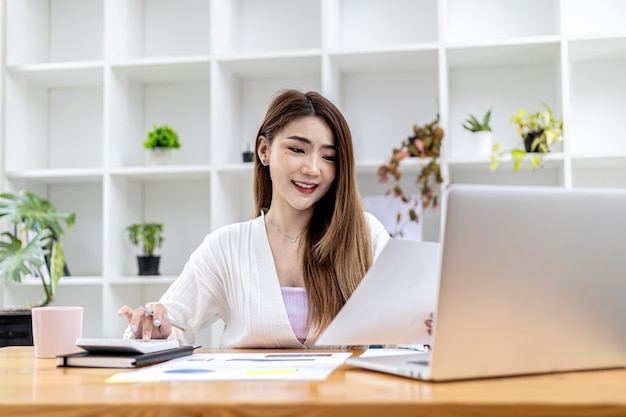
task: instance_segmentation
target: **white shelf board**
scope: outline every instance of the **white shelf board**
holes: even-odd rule
[[[101,285],[103,281],[102,277],[90,276],[64,276],[58,281],[58,286],[66,286]],[[18,283],[11,281],[6,283],[12,286],[43,286],[40,278],[29,276],[22,278],[22,283]]]
[[[50,88],[59,87],[98,86],[103,86],[104,61],[88,61],[71,63],[66,62],[60,63],[51,63],[33,64],[17,66],[7,66],[6,69],[9,74],[16,75],[41,86]]]
[[[424,158],[416,157],[408,157],[400,161],[400,168],[403,173],[417,173],[433,159],[429,157]],[[391,156],[391,148],[389,154],[387,155],[379,161],[373,160],[364,160],[358,161],[356,166],[358,174],[377,174],[379,167],[385,164]]]
[[[111,170],[111,175],[115,177],[121,177],[139,180],[150,181],[171,180],[169,179],[180,180],[209,179],[212,170],[211,166],[207,165],[156,165],[154,166],[119,167]]]
[[[58,183],[102,183],[103,173],[103,168],[80,168],[78,169],[40,169],[30,170],[8,171],[5,174],[7,179],[11,180],[15,179],[26,180],[37,183],[51,184]]]
[[[342,72],[349,73],[363,73],[387,71],[437,69],[438,65],[438,48],[436,43],[428,46],[395,48],[387,50],[371,51],[356,50],[331,52],[329,55],[332,63]]]
[[[114,71],[118,71],[138,81],[145,83],[158,83],[173,82],[196,81],[208,81],[210,77],[211,58],[208,56],[195,56],[191,57],[184,57],[161,59],[148,58],[131,60],[116,62],[111,66]]]
[[[626,59],[626,34],[623,36],[611,38],[573,40],[569,42],[569,52],[570,58],[573,62],[582,61],[599,61],[622,60]]]
[[[318,49],[317,50],[303,51],[295,53],[280,53],[228,56],[224,56],[217,60],[220,65],[235,74],[243,78],[256,79],[266,77],[321,75],[321,53]]]
[[[458,67],[463,67],[497,65],[525,65],[537,63],[558,62],[560,58],[560,38],[550,36],[531,43],[517,40],[483,43],[468,43],[464,44],[458,43],[447,45],[448,64],[451,68]]]
[[[121,276],[112,278],[106,281],[112,285],[147,285],[169,285],[178,277],[174,275],[168,276],[136,276]]]
[[[579,155],[575,154],[571,154],[572,164],[575,167],[596,167],[600,166],[605,167],[619,167],[626,170],[626,155],[612,153],[610,154],[583,154]]]
[[[219,174],[224,174],[235,178],[244,179],[251,179],[253,175],[253,171],[254,163],[240,163],[236,164],[226,164],[218,166],[215,172]]]

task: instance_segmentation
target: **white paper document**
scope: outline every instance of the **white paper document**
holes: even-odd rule
[[[433,242],[420,242],[396,239],[391,239],[376,260],[344,306],[315,343],[320,346],[339,346],[405,344],[410,345],[430,344],[430,339],[425,322],[434,311],[438,289],[439,273],[440,244]]]
[[[286,351],[274,353],[198,353],[134,371],[118,373],[107,379],[108,383],[153,382],[166,381],[259,380],[324,380],[352,354],[348,352],[292,352]]]

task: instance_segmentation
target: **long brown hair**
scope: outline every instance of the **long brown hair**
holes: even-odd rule
[[[334,104],[317,92],[304,93],[294,90],[285,90],[275,97],[271,103],[259,130],[255,149],[254,176],[255,216],[259,216],[262,210],[271,206],[272,184],[268,167],[262,165],[258,157],[259,136],[265,137],[270,147],[276,134],[292,121],[307,116],[318,116],[328,125],[334,136],[337,152],[335,181],[329,190],[315,206],[313,216],[307,230],[304,242],[303,276],[309,303],[309,319],[316,335],[320,333],[336,315],[362,279],[372,262],[371,240],[358,189],[352,139],[347,122]]]

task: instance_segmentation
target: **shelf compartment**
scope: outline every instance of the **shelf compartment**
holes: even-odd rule
[[[83,315],[83,336],[88,337],[102,337],[103,328],[102,312],[103,304],[101,287],[103,283],[97,283],[89,282],[72,285],[65,285],[61,284],[65,280],[71,280],[71,278],[61,278],[56,294],[55,299],[52,305],[57,306],[81,306],[84,308]],[[24,308],[27,303],[35,304],[44,298],[44,291],[40,282],[39,285],[5,285],[3,288],[4,292],[3,297],[3,308],[8,309],[13,309]]]
[[[63,181],[61,176],[45,182],[43,178],[23,178],[19,179],[15,178],[8,179],[7,186],[8,191],[13,192],[28,190],[50,201],[59,212],[76,212],[75,226],[69,230],[63,222],[62,225],[65,231],[63,238],[64,251],[69,271],[73,277],[102,276],[103,216],[102,177],[94,178],[90,181]]]
[[[210,180],[206,179],[194,179],[158,176],[131,178],[114,176],[111,180],[111,205],[110,242],[111,256],[114,261],[108,265],[104,275],[111,276],[128,276],[137,275],[137,267],[136,256],[141,254],[141,248],[135,247],[129,242],[126,227],[139,222],[157,222],[163,224],[164,232],[163,248],[157,249],[156,254],[161,255],[160,272],[165,275],[176,275],[180,273],[189,257],[210,230],[209,226],[211,215],[209,193]]]
[[[227,2],[214,2],[215,15],[221,17],[213,21],[215,32],[213,49],[216,55],[251,54],[284,51],[292,51],[316,49],[321,49],[321,0],[267,0],[260,2],[256,0],[234,0]]]
[[[321,57],[317,54],[303,54],[292,59],[277,56],[251,59],[235,59],[219,60],[214,68],[212,80],[212,89],[214,93],[214,129],[210,135],[218,140],[212,140],[212,162],[219,166],[242,163],[241,153],[249,147],[254,150],[257,133],[270,102],[277,91],[292,87],[302,91],[321,91]]]
[[[329,31],[329,48],[350,49],[375,49],[379,47],[394,47],[398,45],[438,42],[438,9],[437,0],[390,0],[383,2],[376,0],[339,0],[338,9],[337,27],[330,26]],[[335,39],[332,34],[337,34]]]
[[[345,55],[331,56],[331,72],[336,78],[335,83],[339,86],[338,97],[334,100],[343,113],[351,129],[358,164],[375,161],[384,162],[391,154],[393,147],[397,147],[412,134],[412,125],[428,123],[435,119],[439,112],[438,65],[438,50],[420,50],[375,54],[358,54],[349,59]],[[378,62],[370,66],[371,62]]]
[[[213,195],[219,195],[220,199],[214,199],[211,209],[212,216],[211,225],[211,230],[237,222],[245,221],[253,218],[255,204],[253,196],[254,191],[252,182],[253,176],[252,169],[245,173],[238,171],[221,171],[212,177],[211,186],[213,190]]]
[[[104,60],[104,35],[103,31],[104,23],[104,9],[103,0],[9,0],[7,4],[6,14],[12,18],[6,19],[7,49],[7,65],[19,65],[39,63]]]
[[[572,186],[577,187],[606,188],[626,188],[626,153],[620,156],[610,155],[591,157],[574,157],[572,160]]]
[[[181,148],[173,151],[171,163],[177,165],[202,165],[210,163],[210,79],[179,81],[176,76],[156,79],[156,73],[162,70],[176,72],[173,68],[167,65],[153,65],[143,66],[139,65],[113,69],[111,80],[111,98],[110,103],[111,125],[108,152],[110,167],[119,167],[142,166],[150,164],[149,152],[143,145],[148,131],[156,125],[169,125],[178,132]],[[179,66],[182,75],[192,67],[196,72],[198,67],[207,69],[205,62]]]
[[[494,136],[493,141],[500,144],[503,151],[522,146],[521,139],[517,132],[517,127],[509,122],[511,116],[521,107],[532,113],[543,110],[542,102],[549,105],[557,118],[562,118],[561,87],[554,81],[559,79],[561,69],[560,58],[560,45],[555,42],[529,45],[461,48],[453,48],[448,51],[449,115],[444,143],[446,157],[452,160],[473,158],[475,154],[471,133],[461,127],[470,113],[480,119],[491,109],[491,124]],[[554,145],[553,151],[559,151],[563,148],[561,143]]]
[[[444,39],[448,42],[461,42],[535,37],[560,34],[560,17],[559,0],[527,0],[521,7],[517,0],[475,0],[470,2],[463,0],[447,0],[447,32]]]
[[[210,54],[211,8],[211,0],[178,0],[174,2],[163,0],[108,0],[107,5],[107,34],[110,44],[110,58],[114,61],[139,58],[189,56]]]
[[[531,169],[523,168],[518,171],[514,171],[512,163],[509,159],[505,159],[500,162],[500,166],[494,171],[490,171],[488,163],[469,163],[451,164],[449,168],[449,183],[468,184],[507,185],[556,186],[563,187],[563,179],[564,164],[562,159],[550,159],[544,158],[541,168],[535,169]]]
[[[41,85],[19,75],[8,73],[6,79],[6,169],[10,171],[30,169],[69,168],[101,168],[103,164],[102,156],[103,138],[103,85],[86,85],[63,87]]]
[[[598,0],[591,2],[587,0],[568,0],[565,4],[564,13],[565,31],[568,36],[579,36],[608,35],[619,33],[623,34],[626,26],[626,4],[621,0]]]
[[[626,154],[626,142],[621,134],[623,130],[622,119],[626,109],[626,86],[623,76],[626,70],[626,38],[601,41],[579,41],[570,43],[570,109],[570,116],[566,121],[565,132],[570,144],[569,151],[574,154],[588,153],[592,155],[596,153]]]

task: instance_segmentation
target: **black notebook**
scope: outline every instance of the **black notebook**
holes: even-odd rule
[[[82,352],[66,355],[57,356],[57,367],[81,367],[104,368],[134,368],[149,365],[193,354],[194,347],[190,345],[186,345],[175,348],[155,352],[134,354],[110,352]]]

